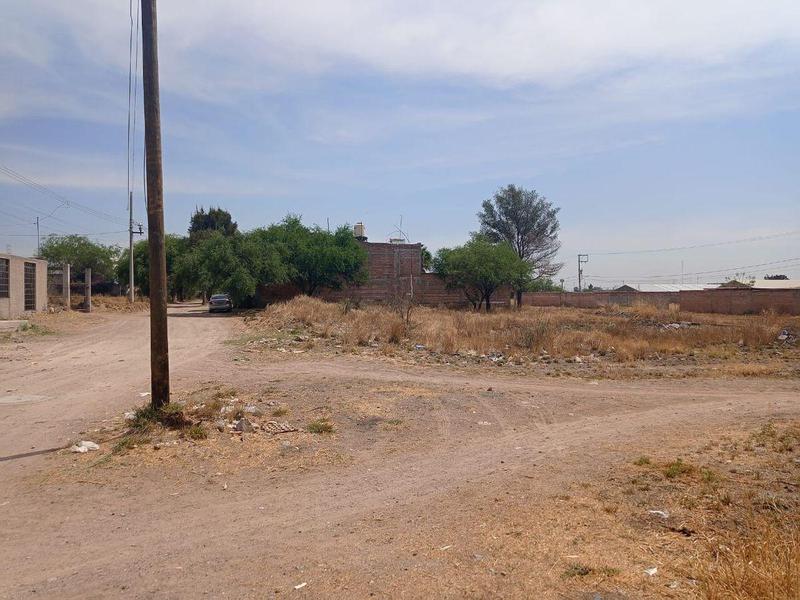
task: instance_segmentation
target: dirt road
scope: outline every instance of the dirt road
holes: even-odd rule
[[[149,321],[147,313],[131,314],[106,314],[91,321],[92,326],[79,335],[34,338],[7,352],[7,360],[0,360],[0,419],[4,432],[0,440],[0,457],[62,446],[75,438],[87,423],[118,415],[120,411],[143,403],[140,394],[149,391]],[[224,315],[209,315],[199,305],[170,308],[170,360],[175,383],[179,386],[186,381],[193,381],[210,366],[214,367],[214,354],[220,351],[223,342],[230,334],[234,320]]]
[[[717,431],[750,426],[771,417],[797,417],[799,384],[795,381],[751,380],[602,382],[539,380],[460,372],[437,367],[398,367],[386,362],[350,358],[232,361],[238,350],[222,342],[235,331],[236,318],[207,318],[195,309],[180,308],[170,320],[175,390],[213,380],[253,390],[270,386],[297,415],[313,415],[321,403],[330,408],[339,428],[335,438],[295,448],[275,440],[275,458],[250,468],[207,461],[173,463],[154,453],[153,462],[112,469],[78,469],[61,476],[71,457],[37,456],[1,462],[0,521],[0,562],[11,567],[0,578],[0,598],[158,598],[405,597],[565,597],[542,587],[559,578],[551,572],[534,572],[504,555],[490,553],[496,540],[513,534],[523,513],[550,504],[577,483],[590,486],[608,476],[609,467],[644,452],[679,453]],[[61,444],[78,432],[141,401],[137,393],[147,389],[147,321],[144,315],[113,316],[82,334],[32,343],[21,359],[0,363],[2,457]],[[388,385],[397,390],[391,408],[405,419],[404,429],[386,432],[364,416],[364,406],[386,410]],[[521,551],[552,567],[559,559],[533,544]],[[659,588],[650,586],[635,597],[660,597]],[[585,547],[560,547],[566,554],[586,552]],[[291,462],[294,451],[309,463]],[[539,530],[537,540],[548,540],[549,532]],[[500,516],[508,528],[495,529]]]

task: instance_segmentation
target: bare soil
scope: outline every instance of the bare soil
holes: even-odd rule
[[[208,315],[198,306],[173,307],[170,322],[174,398],[196,416],[210,403],[258,407],[253,423],[286,422],[299,431],[275,434],[264,428],[241,435],[206,418],[207,438],[193,440],[183,433],[157,431],[146,441],[120,448],[127,426],[122,413],[146,402],[149,370],[147,314],[52,315],[46,335],[30,335],[0,342],[0,478],[0,561],[8,567],[0,578],[0,598],[220,598],[342,597],[653,598],[702,597],[717,541],[746,537],[749,514],[788,524],[797,516],[800,445],[793,437],[800,415],[798,378],[594,379],[509,370],[483,364],[417,364],[379,354],[291,352],[301,347],[252,348],[251,332],[239,316]],[[100,442],[101,450],[80,455],[64,450],[33,455],[83,439]],[[332,433],[311,433],[309,423],[322,420],[333,425]],[[688,470],[666,475],[679,457]]]

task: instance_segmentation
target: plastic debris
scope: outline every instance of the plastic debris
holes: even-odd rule
[[[78,444],[74,445],[69,450],[74,453],[86,453],[86,452],[99,450],[99,445],[93,442],[89,441],[80,441]]]
[[[295,586],[294,587],[295,590],[299,590],[307,586],[307,582],[303,582]]]
[[[663,519],[668,519],[670,515],[668,511],[662,510],[648,510],[648,513],[654,515],[658,516]]]
[[[644,573],[651,577],[656,575],[658,572],[658,568],[656,567],[652,567],[647,569],[646,570],[645,568]]]

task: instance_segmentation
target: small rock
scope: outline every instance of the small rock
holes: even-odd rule
[[[215,426],[220,432],[224,432],[226,427],[226,422],[223,420],[218,420],[215,422]]]
[[[124,412],[124,419],[127,421],[131,421],[135,420],[136,417],[134,411]]]
[[[651,577],[656,575],[658,572],[658,568],[656,567],[652,567],[647,569],[646,570],[645,568],[644,573]]]
[[[668,519],[670,515],[668,511],[662,510],[648,510],[648,513],[659,517],[663,519]]]
[[[236,421],[234,425],[234,430],[238,432],[247,433],[253,432],[254,429],[250,421],[245,418],[243,418]]]
[[[259,407],[254,405],[247,405],[249,406],[245,406],[244,411],[245,413],[252,414],[258,416],[262,416],[264,415],[264,411]]]

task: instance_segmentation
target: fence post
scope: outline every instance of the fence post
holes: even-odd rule
[[[62,293],[65,304],[65,308],[67,311],[71,310],[71,265],[67,263],[63,265],[62,272]]]
[[[87,312],[92,312],[92,301],[91,297],[92,293],[92,269],[88,267],[85,271],[85,293],[84,306]]]

